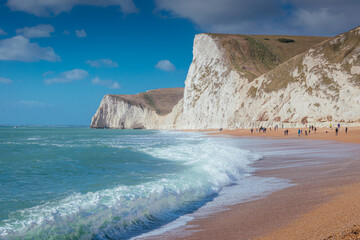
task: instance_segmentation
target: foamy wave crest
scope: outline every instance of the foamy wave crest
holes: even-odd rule
[[[251,170],[249,164],[261,157],[234,146],[232,141],[228,139],[198,137],[199,135],[179,135],[188,140],[178,139],[179,143],[159,146],[155,144],[139,150],[158,158],[165,159],[169,161],[176,161],[184,165],[183,172],[173,174],[159,180],[131,186],[121,186],[92,193],[82,194],[74,194],[64,199],[48,203],[13,213],[10,218],[0,225],[0,236],[5,239],[39,238],[44,239],[113,239],[126,238],[149,230],[164,223],[171,221],[184,214],[191,212],[204,203],[204,199],[217,193],[225,186],[230,185],[249,174]]]

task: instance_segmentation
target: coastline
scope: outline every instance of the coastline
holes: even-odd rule
[[[253,133],[250,132],[250,129],[241,129],[229,130],[225,129],[221,131],[217,130],[213,130],[213,132],[207,134],[209,135],[226,135],[239,137],[242,136],[246,136],[272,138],[279,138],[283,139],[296,138],[308,139],[323,140],[329,140],[342,142],[347,143],[355,143],[360,144],[360,127],[348,127],[348,131],[349,132],[345,133],[345,127],[340,127],[338,134],[337,136],[335,132],[335,127],[330,128],[318,128],[316,132],[312,131],[307,135],[304,133],[307,128],[283,128],[285,129],[280,128],[277,130],[271,129],[273,130],[267,129],[266,133],[255,132],[255,128]],[[303,130],[303,134],[299,137],[297,133],[298,129]],[[289,130],[289,134],[285,137],[284,133],[285,130]]]
[[[204,218],[195,219],[189,222],[183,231],[191,233],[186,239],[341,239],[348,234],[353,234],[360,224],[359,214],[360,210],[360,191],[356,191],[360,186],[360,177],[358,173],[360,169],[360,148],[358,148],[360,141],[360,127],[351,127],[346,135],[341,130],[336,137],[334,129],[324,128],[318,129],[316,134],[297,136],[297,129],[289,129],[289,136],[284,136],[283,129],[269,131],[265,134],[261,133],[250,134],[250,130],[224,130],[220,132],[211,131],[208,135],[214,135],[251,138],[286,139],[313,139],[308,142],[324,145],[319,158],[326,161],[326,147],[342,149],[351,146],[350,151],[358,152],[357,157],[347,157],[343,154],[346,150],[339,151],[334,160],[325,162],[319,165],[311,165],[264,169],[264,164],[280,164],[282,160],[271,159],[269,163],[265,163],[261,161],[254,164],[255,169],[261,166],[261,170],[254,171],[255,176],[264,177],[272,177],[288,179],[297,185],[273,193],[260,199],[230,206],[228,210],[210,215]],[[168,239],[180,238],[171,231],[155,238]]]

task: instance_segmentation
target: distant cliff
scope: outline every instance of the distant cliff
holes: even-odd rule
[[[281,125],[297,127],[305,124],[324,125],[332,122],[345,122],[350,125],[360,125],[360,27],[332,38],[295,36],[228,35],[224,34],[199,34],[195,36],[193,51],[193,59],[185,83],[184,95],[179,94],[177,100],[168,105],[161,110],[163,102],[157,102],[155,106],[133,97],[129,98],[125,97],[130,95],[106,95],[92,120],[91,127],[134,128],[161,129],[198,129],[223,128],[237,128]]]
[[[164,117],[171,112],[173,108],[183,97],[184,88],[168,88],[166,89],[162,89],[152,90],[134,95],[105,95],[97,111],[92,119],[91,126],[93,128],[114,128],[131,129],[135,128],[140,129],[158,128],[159,125],[165,124],[163,115]],[[166,128],[172,127],[171,125]]]

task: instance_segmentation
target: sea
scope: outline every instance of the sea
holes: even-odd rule
[[[196,132],[145,130],[93,129],[86,127],[45,127],[23,126],[15,127],[0,127],[0,239],[129,239],[146,238],[183,226],[194,217],[194,213],[201,216],[223,210],[230,205],[262,197],[293,184],[284,179],[254,177],[252,164],[263,159],[262,153],[254,151],[258,140],[251,140],[211,136]]]

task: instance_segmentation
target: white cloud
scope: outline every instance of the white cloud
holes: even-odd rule
[[[52,104],[47,103],[43,102],[30,100],[22,100],[14,102],[10,103],[6,103],[5,105],[7,106],[14,107],[19,107],[34,108],[38,108],[51,107],[54,105]]]
[[[82,30],[75,30],[75,32],[77,36],[77,37],[82,38],[86,37],[87,35],[84,29],[80,29]]]
[[[300,9],[294,13],[292,20],[293,25],[299,28],[303,28],[307,30],[311,35],[326,35],[329,30],[327,26],[331,26],[335,34],[339,34],[344,31],[343,27],[343,23],[347,21],[347,16],[343,14],[338,14],[332,13],[326,8],[321,8],[323,9],[314,10]],[[351,29],[346,29],[349,30]]]
[[[37,38],[50,37],[51,35],[55,30],[53,26],[49,24],[42,24],[32,27],[26,27],[21,29],[17,29],[16,32],[17,35],[22,35],[27,38]]]
[[[164,71],[175,71],[176,69],[174,65],[168,60],[161,60],[154,66],[157,68]]]
[[[97,85],[102,85],[112,89],[118,89],[120,88],[120,84],[116,81],[112,80],[102,80],[98,77],[96,77],[91,80],[91,82],[92,84]]]
[[[51,47],[41,47],[36,43],[31,43],[30,40],[20,35],[8,39],[0,40],[0,60],[13,60],[18,61],[31,62],[43,60],[53,62],[57,61],[61,61],[60,57],[57,55]]]
[[[7,35],[7,32],[6,32],[2,29],[0,27],[0,35]]]
[[[254,34],[285,34],[308,35],[332,35],[347,31],[358,26],[360,21],[360,7],[359,0],[285,0],[275,0],[271,1],[267,0],[198,0],[155,0],[156,12],[161,15],[166,16],[189,19],[200,29],[207,32],[233,33]]]
[[[138,10],[132,0],[25,0],[7,0],[7,5],[11,10],[16,11],[21,11],[36,15],[37,16],[46,16],[57,15],[63,12],[70,12],[73,7],[77,5],[97,6],[102,7],[115,6],[119,6],[122,12],[126,14],[136,13]]]
[[[62,83],[67,83],[79,80],[82,80],[89,76],[88,72],[84,70],[80,69],[73,69],[73,70],[60,73],[58,76],[58,77],[46,79],[43,81],[47,84]]]
[[[4,84],[8,84],[12,83],[12,80],[7,78],[1,77],[0,78],[0,83]]]
[[[110,59],[99,59],[97,60],[87,60],[86,63],[88,64],[92,67],[100,68],[101,67],[107,67],[109,68],[118,67],[118,66],[117,62]]]

